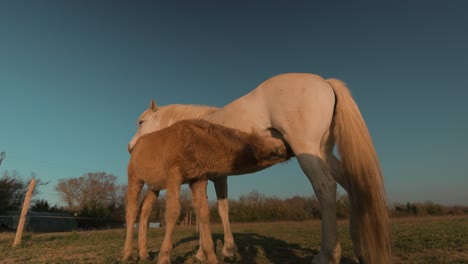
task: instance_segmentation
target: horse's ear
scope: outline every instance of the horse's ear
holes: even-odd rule
[[[150,110],[154,112],[158,111],[157,110],[157,107],[154,99],[153,99],[150,104],[149,109]]]

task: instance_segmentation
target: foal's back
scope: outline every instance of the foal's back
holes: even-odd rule
[[[243,174],[260,170],[290,158],[292,153],[285,144],[281,145],[273,144],[275,140],[269,136],[262,136],[254,132],[247,133],[203,120],[181,121],[186,123],[181,124],[185,127],[181,140],[184,144],[180,151],[183,166],[181,170],[186,172],[188,176],[197,170],[201,174],[212,176]]]

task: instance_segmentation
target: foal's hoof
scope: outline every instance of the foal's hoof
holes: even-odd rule
[[[223,248],[222,253],[224,257],[231,258],[234,256],[234,247],[225,248],[227,247]]]
[[[148,260],[149,258],[149,254],[146,252],[141,252],[139,255],[139,260],[141,261]]]
[[[170,259],[166,258],[164,259],[158,259],[157,264],[171,264],[171,263]]]
[[[122,261],[125,262],[133,260],[132,252],[130,251],[128,252],[124,252],[123,254]]]
[[[201,262],[206,260],[206,257],[202,250],[200,250],[196,253],[195,257],[198,261],[202,261]]]

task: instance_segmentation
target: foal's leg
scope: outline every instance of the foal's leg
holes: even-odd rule
[[[207,184],[207,180],[201,180],[195,182],[190,185],[192,193],[192,198],[194,206],[196,210],[197,216],[199,218],[200,238],[200,247],[203,251],[203,255],[207,257],[207,263],[218,263],[216,255],[214,251],[214,247],[210,229],[209,224],[210,219],[209,210],[206,191]]]
[[[143,186],[144,182],[137,179],[129,166],[128,173],[128,185],[127,194],[126,217],[126,238],[124,246],[123,255],[123,260],[128,260],[132,258],[133,238],[133,226],[135,222],[137,216],[138,208],[138,197]]]
[[[172,234],[177,221],[179,217],[181,208],[180,201],[180,182],[177,182],[172,179],[168,179],[167,189],[166,194],[166,229],[164,239],[162,244],[160,250],[158,258],[158,264],[162,264],[171,263],[170,258],[172,247]],[[173,177],[171,173],[169,177]]]
[[[144,260],[149,257],[146,244],[147,240],[147,231],[148,221],[152,208],[153,203],[156,201],[159,195],[159,191],[148,190],[148,192],[143,202],[141,207],[140,218],[139,230],[138,241],[139,254],[140,260]]]

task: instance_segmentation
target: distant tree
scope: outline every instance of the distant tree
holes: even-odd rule
[[[124,196],[124,188],[120,185],[116,183],[116,176],[102,172],[89,172],[77,178],[61,179],[59,181],[55,188],[59,193],[62,201],[66,203],[66,207],[68,210],[78,212],[86,208],[87,211],[97,210],[97,208],[118,207],[123,204]]]
[[[61,207],[59,207],[56,203],[54,206],[50,207],[48,211],[52,213],[62,213],[66,212],[65,208]]]
[[[46,200],[42,199],[35,201],[33,205],[32,205],[30,209],[33,211],[42,212],[46,212],[50,211],[51,208],[49,204]]]
[[[126,187],[117,183],[115,175],[102,172],[90,172],[76,178],[60,179],[55,187],[59,193],[62,201],[66,204],[63,209],[70,213],[78,217],[78,228],[89,229],[109,228],[122,226],[125,215],[125,195]]]
[[[320,219],[320,206],[316,196],[294,196],[289,198],[268,197],[254,190],[247,194],[239,196],[238,200],[233,199],[229,201],[230,213],[230,220],[234,222],[276,221],[280,220],[285,221],[301,221],[313,219]],[[344,218],[349,216],[349,201],[347,195],[337,195],[337,217]],[[214,216],[211,221],[220,221],[220,217],[216,217],[217,213],[216,203],[210,203],[210,213]]]
[[[342,195],[337,194],[336,209],[336,211],[337,217],[342,218],[347,218],[350,214],[350,206],[348,197],[346,194],[342,194]]]
[[[182,220],[186,217],[192,212],[193,215],[195,215],[192,205],[191,193],[189,189],[182,188],[180,192],[180,196],[181,212],[179,217],[179,221],[184,221]]]
[[[287,216],[288,220],[301,221],[308,219],[311,219],[313,216],[313,212],[306,209],[308,208],[307,201],[308,200],[303,197],[299,196],[293,196],[295,197],[285,199],[284,201],[286,205],[290,206],[286,206],[287,210]]]
[[[26,194],[27,186],[16,171],[11,172],[5,171],[0,181],[0,211],[11,210],[18,210]]]
[[[427,214],[431,216],[436,216],[447,215],[447,213],[448,209],[441,205],[434,203],[431,201],[426,201],[425,205],[426,207]]]

